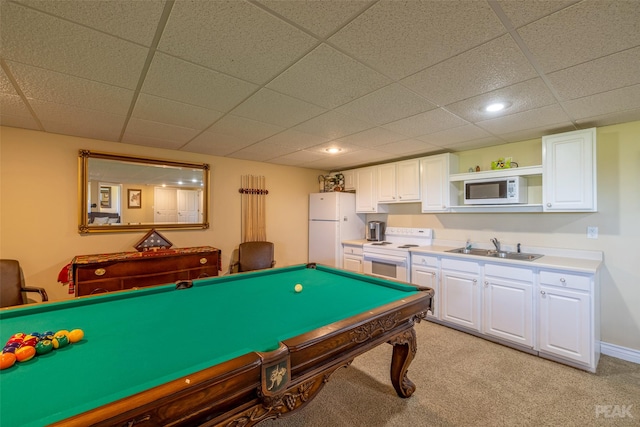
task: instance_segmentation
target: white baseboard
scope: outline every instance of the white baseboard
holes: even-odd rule
[[[601,353],[609,356],[621,359],[627,361],[635,363],[640,364],[640,350],[636,350],[608,343],[601,342]]]

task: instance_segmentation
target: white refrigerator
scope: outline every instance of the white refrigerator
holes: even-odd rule
[[[309,199],[309,262],[327,265],[339,268],[343,268],[343,252],[342,241],[346,240],[365,239],[365,222],[363,214],[356,214],[355,194],[340,192],[327,192],[325,193],[311,193]]]

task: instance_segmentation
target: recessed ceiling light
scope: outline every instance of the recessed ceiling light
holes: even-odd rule
[[[333,147],[334,148],[329,148],[324,151],[326,151],[331,154],[334,154],[342,151],[342,149]]]
[[[498,103],[493,103],[486,106],[484,109],[487,112],[497,112],[502,110],[506,108],[511,105],[509,103],[501,102],[496,102]]]

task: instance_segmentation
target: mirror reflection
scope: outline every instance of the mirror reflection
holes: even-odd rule
[[[209,168],[207,164],[188,163],[157,159],[150,159],[81,150],[79,155],[81,200],[79,228],[80,233],[124,231],[175,228],[208,228],[208,220],[207,216]]]

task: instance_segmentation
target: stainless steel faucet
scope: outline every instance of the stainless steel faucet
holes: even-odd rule
[[[498,239],[497,238],[493,238],[489,240],[494,244],[497,252],[500,252],[501,250],[501,245]]]

